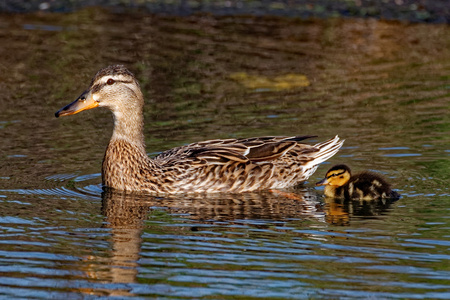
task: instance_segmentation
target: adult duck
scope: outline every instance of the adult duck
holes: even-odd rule
[[[341,147],[344,141],[336,137],[314,145],[303,144],[302,141],[313,136],[297,136],[291,137],[281,136],[259,137],[243,139],[218,139],[194,143],[168,150],[151,159],[146,154],[143,131],[143,113],[144,99],[138,81],[128,69],[121,65],[113,65],[100,70],[92,80],[89,88],[74,101],[55,113],[56,117],[70,115],[97,107],[105,107],[112,111],[114,118],[114,130],[104,156],[102,167],[102,186],[124,191],[158,193],[235,192],[245,192],[265,189],[284,188],[303,182],[313,174],[319,164],[333,156]]]

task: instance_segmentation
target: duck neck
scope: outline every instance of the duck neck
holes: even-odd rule
[[[324,189],[324,193],[326,197],[329,197],[334,198],[336,195],[336,188],[335,186],[327,185],[326,185]]]
[[[111,138],[110,145],[114,144],[116,142],[123,142],[129,144],[138,150],[142,154],[146,154],[145,148],[145,144],[143,132],[144,123],[142,111],[142,108],[138,108],[130,109],[118,112],[117,111],[113,113],[114,119],[114,126],[113,133]]]
[[[146,154],[143,133],[143,121],[142,110],[130,110],[122,113],[114,113],[114,128],[112,136],[104,156],[102,168],[102,180],[104,186],[120,190],[135,191],[140,190],[140,181],[136,178],[141,178],[145,174],[151,174],[145,179],[152,180],[153,171],[156,169],[155,164]]]

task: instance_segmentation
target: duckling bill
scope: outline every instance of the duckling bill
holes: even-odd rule
[[[350,169],[347,165],[341,164],[334,166],[328,170],[324,179],[316,183],[316,186],[325,186],[324,192],[326,197],[351,199],[372,200],[384,198],[397,199],[401,196],[398,193],[392,190],[390,185],[381,175],[371,172],[366,171],[358,174],[352,175]]]

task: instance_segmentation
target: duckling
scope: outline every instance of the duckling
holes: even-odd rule
[[[336,154],[344,142],[337,137],[312,145],[305,144],[302,141],[313,136],[276,136],[234,139],[218,139],[194,143],[165,151],[152,159],[147,156],[145,148],[143,129],[144,120],[143,115],[144,99],[138,82],[134,75],[123,65],[113,65],[100,70],[93,78],[89,87],[78,98],[55,113],[56,117],[72,115],[82,111],[98,107],[104,107],[112,111],[114,118],[114,129],[105,153],[102,166],[102,182],[104,187],[123,191],[171,194],[177,193],[220,192],[231,192],[236,193],[267,189],[278,189],[296,185],[306,180],[314,173],[319,164]]]
[[[324,192],[327,197],[351,199],[370,200],[385,198],[397,199],[401,196],[396,192],[391,189],[390,184],[380,175],[375,173],[366,171],[352,176],[350,168],[346,165],[340,164],[334,166],[328,170],[324,179],[316,183],[316,187],[324,184],[325,188]]]

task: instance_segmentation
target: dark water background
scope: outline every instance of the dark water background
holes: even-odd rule
[[[61,14],[38,13],[0,16],[0,296],[7,298],[94,298],[105,296],[152,298],[366,298],[450,298],[450,187],[450,30],[447,24],[418,24],[370,19],[305,19],[270,17],[194,15],[184,17],[151,15],[147,13],[116,13],[96,8]],[[310,181],[286,194],[265,192],[230,195],[152,197],[143,195],[102,194],[100,183],[101,161],[113,127],[110,112],[99,109],[56,120],[54,112],[80,95],[98,69],[113,63],[126,64],[140,80],[146,99],[145,113],[147,150],[151,155],[175,146],[206,139],[268,135],[318,134],[317,142],[338,134],[347,141],[341,151],[313,175]],[[356,171],[369,169],[383,173],[403,196],[398,202],[344,202],[325,200],[313,185],[333,163],[347,163]]]
[[[325,18],[341,16],[346,17],[369,17],[387,20],[402,20],[411,22],[450,23],[450,6],[447,0],[385,0],[381,1],[365,0],[291,0],[287,1],[267,0],[175,0],[168,1],[164,0],[80,0],[76,1],[68,0],[1,0],[0,5],[0,12],[16,13],[33,12],[71,12],[88,7],[97,6],[106,7],[115,12],[139,11],[150,13],[184,16],[201,13],[205,13],[224,16],[231,15],[275,16],[309,18],[313,17]]]

